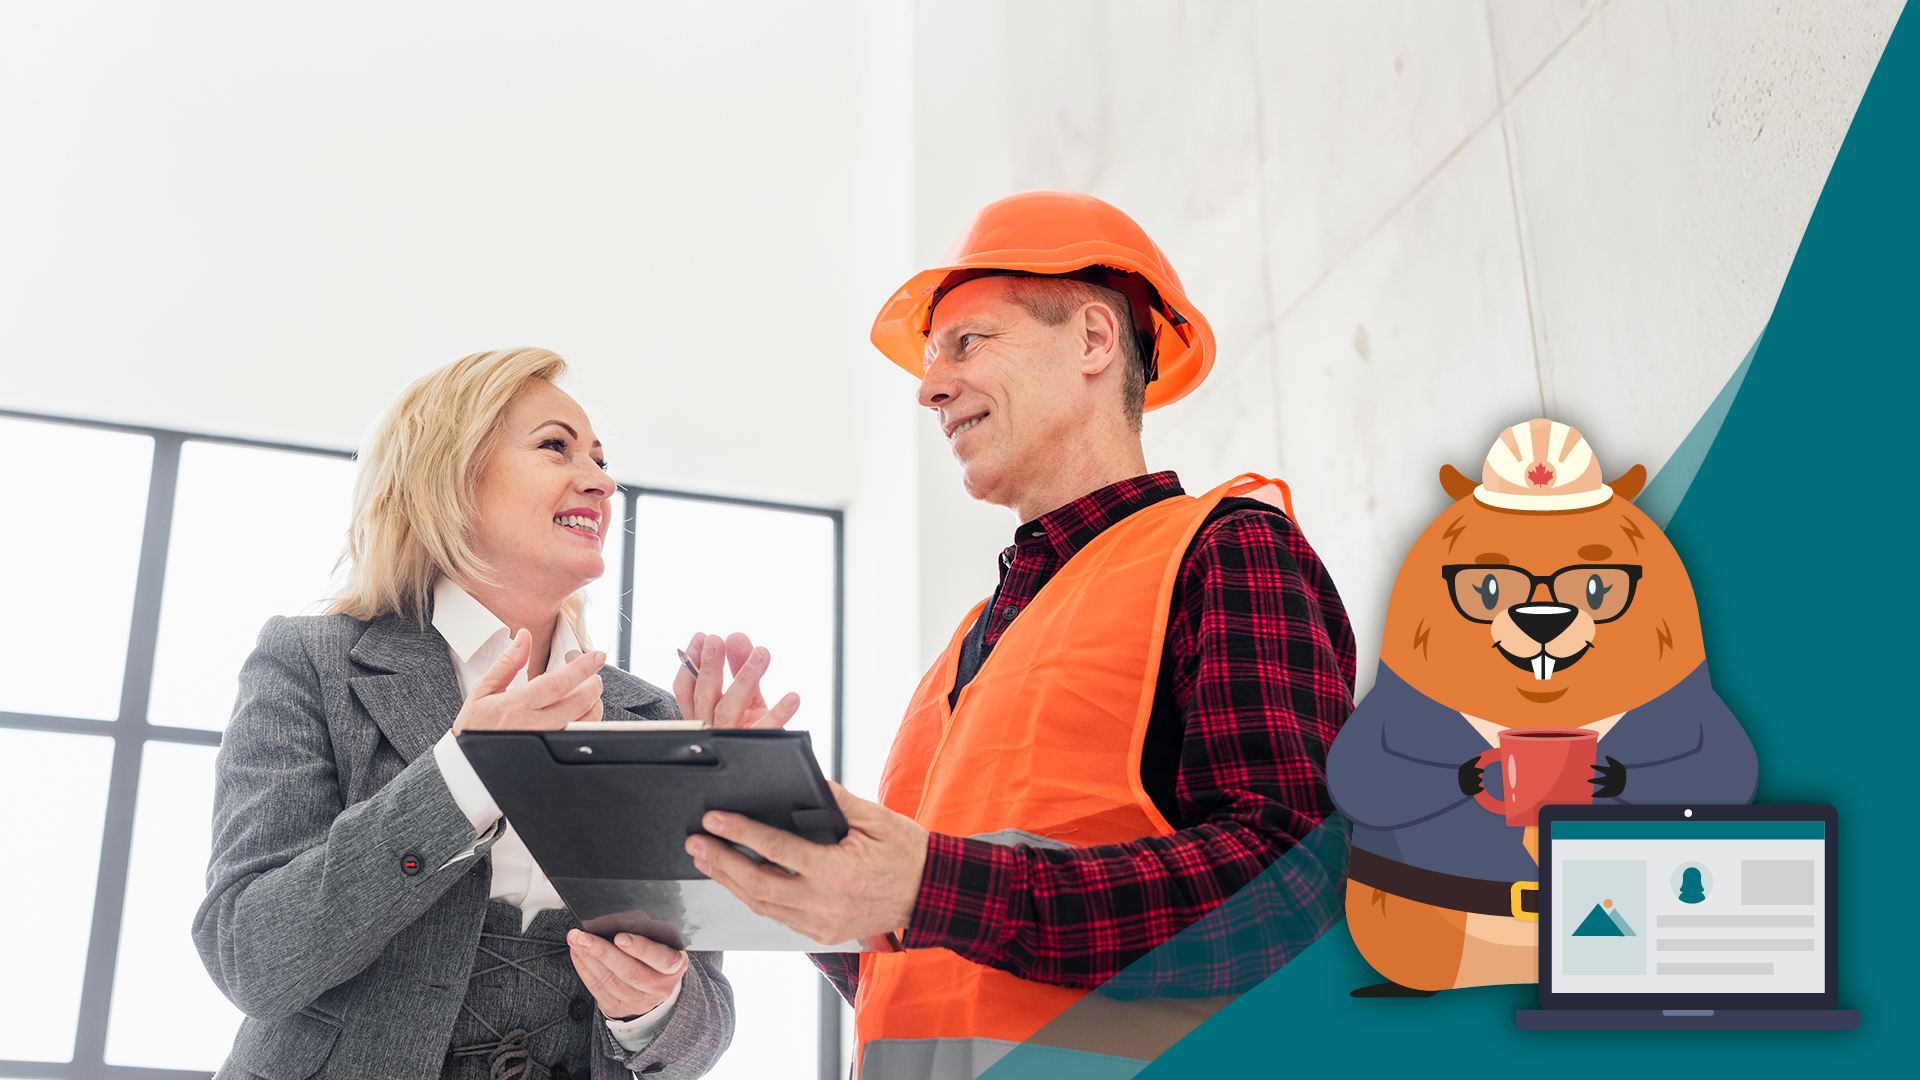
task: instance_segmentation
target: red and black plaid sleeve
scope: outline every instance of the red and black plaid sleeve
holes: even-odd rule
[[[1356,657],[1347,616],[1324,566],[1293,524],[1277,514],[1245,508],[1214,520],[1196,539],[1183,566],[1167,634],[1177,706],[1184,723],[1177,786],[1178,832],[1123,844],[1059,850],[1008,846],[938,834],[932,835],[916,911],[902,941],[909,947],[945,947],[974,961],[1044,983],[1086,988],[1097,987],[1250,882],[1334,811],[1325,783],[1325,751],[1351,710]],[[1182,994],[1230,992],[1233,974],[1181,971]]]
[[[807,955],[822,974],[847,1003],[852,1004],[856,996],[859,972],[859,954],[839,953],[816,953]]]

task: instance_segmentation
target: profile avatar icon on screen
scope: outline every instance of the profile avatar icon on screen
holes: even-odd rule
[[[1696,867],[1686,867],[1683,873],[1681,886],[1677,896],[1682,903],[1695,904],[1699,903],[1705,899],[1705,893],[1702,884],[1700,870]]]
[[[1701,903],[1711,895],[1714,889],[1714,877],[1710,869],[1700,862],[1688,862],[1676,867],[1669,880],[1671,893],[1681,902],[1691,905]]]

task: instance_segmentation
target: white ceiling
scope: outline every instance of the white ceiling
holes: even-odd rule
[[[291,5],[126,2],[0,6],[0,329],[7,346],[0,406],[348,447],[407,380],[471,351],[530,343],[557,349],[576,366],[568,387],[587,405],[623,480],[825,503],[845,501],[848,443],[841,417],[848,351],[868,349],[848,312],[880,298],[849,295],[847,267],[859,70],[854,8],[788,4]]]

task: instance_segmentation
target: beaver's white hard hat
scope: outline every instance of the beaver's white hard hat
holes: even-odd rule
[[[1599,505],[1613,497],[1613,489],[1602,481],[1601,467],[1583,436],[1569,425],[1539,418],[1505,429],[1487,453],[1481,484],[1472,491],[1473,497],[1484,504],[1505,510],[1556,511],[1580,509]]]

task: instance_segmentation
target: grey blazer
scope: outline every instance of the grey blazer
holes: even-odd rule
[[[473,828],[445,787],[430,747],[450,728],[463,700],[445,640],[411,618],[273,618],[240,673],[238,699],[219,751],[208,896],[194,917],[193,940],[213,981],[247,1016],[218,1078],[418,1080],[440,1077],[457,1015],[465,996],[490,893],[489,834],[474,857],[443,865],[474,841]],[[694,953],[674,1013],[652,1045],[630,1055],[597,1023],[594,1080],[628,1079],[609,1053],[649,1080],[690,1080],[706,1072],[731,1042],[734,1002],[717,953]],[[675,719],[679,712],[670,694],[609,666],[602,671],[605,718]]]

